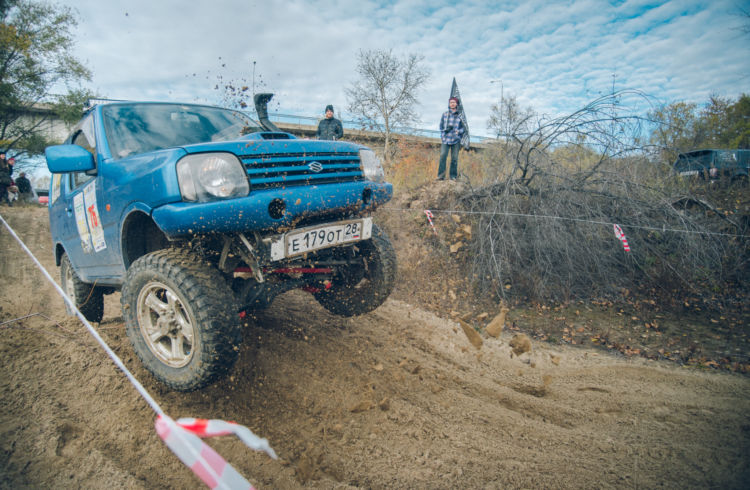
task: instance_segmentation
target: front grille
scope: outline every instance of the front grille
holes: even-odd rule
[[[350,182],[364,180],[360,165],[359,154],[355,152],[319,152],[315,153],[280,153],[242,158],[253,190],[319,184]]]

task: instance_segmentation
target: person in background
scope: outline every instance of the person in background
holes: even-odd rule
[[[325,109],[325,118],[320,121],[317,131],[317,139],[322,140],[337,140],[343,138],[343,127],[341,121],[340,121],[334,117],[334,111],[333,106],[329,104]]]
[[[12,167],[6,159],[5,153],[0,153],[0,203],[5,202],[10,206],[12,206],[8,191],[13,182],[11,178]]]
[[[21,172],[15,180],[15,185],[17,186],[19,194],[19,200],[22,202],[32,202],[33,198],[32,188],[31,183],[26,176],[25,172]]]
[[[452,96],[449,100],[449,110],[444,113],[441,118],[439,127],[441,134],[441,147],[437,180],[444,180],[446,176],[446,161],[449,149],[451,154],[451,159],[449,175],[450,180],[456,180],[458,173],[458,156],[460,145],[461,137],[465,131],[463,124],[459,116],[458,105],[458,99]]]

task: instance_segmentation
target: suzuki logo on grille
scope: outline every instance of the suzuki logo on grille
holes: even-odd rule
[[[313,172],[317,173],[323,170],[323,164],[317,161],[314,161],[308,164],[308,168]]]

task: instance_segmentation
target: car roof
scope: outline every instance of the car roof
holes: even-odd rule
[[[83,116],[87,115],[96,108],[108,105],[143,105],[147,104],[160,105],[190,106],[197,107],[203,107],[227,110],[229,111],[243,113],[243,111],[209,104],[192,103],[177,101],[159,101],[137,100],[111,99],[97,98],[90,98],[85,103]]]

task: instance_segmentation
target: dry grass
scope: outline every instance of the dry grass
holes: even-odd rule
[[[440,152],[439,146],[407,140],[400,140],[397,145],[397,153],[393,164],[386,171],[389,181],[393,183],[395,192],[405,192],[412,191],[436,179]],[[495,179],[498,175],[497,166],[490,164],[492,160],[496,159],[497,148],[490,148],[480,152],[475,150],[459,152],[459,169],[460,178],[466,180],[473,186],[480,186]],[[451,157],[448,157],[448,165]]]

